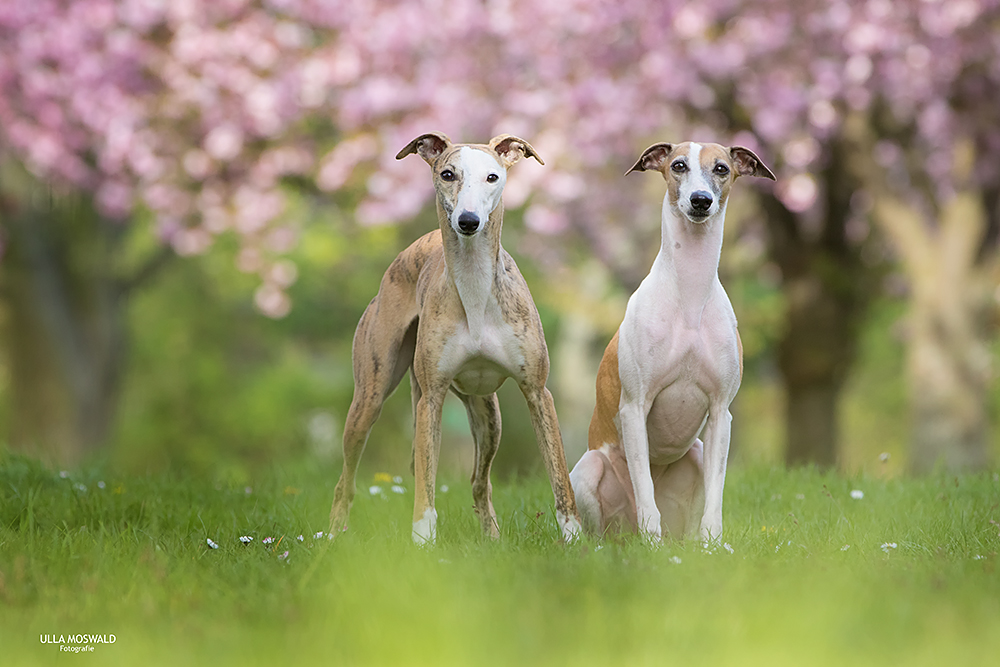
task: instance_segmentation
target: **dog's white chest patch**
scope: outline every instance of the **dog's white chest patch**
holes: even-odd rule
[[[496,318],[487,316],[484,325],[474,332],[462,323],[456,326],[455,334],[443,348],[438,367],[439,372],[452,378],[457,389],[463,393],[473,395],[487,395],[495,392],[508,377],[520,377],[524,363],[524,355],[509,326],[499,316],[498,308]]]

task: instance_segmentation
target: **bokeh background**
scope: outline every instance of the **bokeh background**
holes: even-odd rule
[[[0,445],[62,466],[97,460],[128,470],[204,474],[239,482],[265,467],[303,458],[339,472],[340,429],[353,391],[349,349],[355,325],[396,252],[436,225],[428,168],[417,158],[395,162],[396,151],[422,132],[443,131],[456,141],[483,142],[504,131],[531,141],[547,164],[516,164],[507,183],[504,245],[520,264],[541,312],[552,360],[551,381],[571,467],[585,448],[597,363],[658,247],[662,181],[654,174],[621,175],[651,142],[691,139],[749,146],[779,175],[776,183],[741,180],[730,203],[720,273],[740,320],[747,374],[734,406],[732,464],[814,465],[881,475],[984,468],[997,459],[1000,290],[1000,3],[994,0],[549,0],[330,0],[1,0],[0,17]],[[400,474],[410,467],[411,404],[404,381],[375,426],[365,464]],[[495,469],[499,477],[534,474],[540,465],[523,400],[510,382],[500,390],[505,433]],[[471,446],[462,405],[448,399],[441,466],[454,472],[469,470]]]

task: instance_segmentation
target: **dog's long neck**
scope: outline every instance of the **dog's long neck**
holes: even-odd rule
[[[693,223],[676,213],[665,197],[661,221],[661,246],[651,274],[663,283],[663,289],[666,297],[672,299],[686,326],[696,328],[700,326],[702,315],[717,281],[724,232],[725,203],[718,213],[702,223]]]
[[[469,237],[460,235],[453,230],[440,203],[437,208],[444,248],[446,270],[451,281],[455,286],[464,309],[469,330],[474,338],[478,338],[485,327],[486,310],[492,296],[497,273],[504,270],[500,241],[503,213],[502,201],[490,214],[484,229]]]

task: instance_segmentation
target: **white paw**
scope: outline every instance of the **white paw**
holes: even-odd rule
[[[715,551],[721,546],[721,540],[722,528],[720,524],[719,526],[703,526],[700,531],[700,538],[705,549]]]
[[[556,510],[557,519],[564,541],[568,543],[572,542],[578,539],[582,531],[582,527],[579,520],[574,516],[568,517],[558,510]]]
[[[639,532],[646,542],[651,545],[658,546],[662,544],[662,529],[659,515],[646,517],[645,520],[641,521]]]
[[[427,545],[433,545],[436,540],[436,524],[437,516],[436,511],[432,508],[428,508],[424,513],[421,519],[413,522],[412,533],[412,538],[415,544],[422,546]]]

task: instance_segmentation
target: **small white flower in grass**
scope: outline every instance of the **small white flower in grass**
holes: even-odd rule
[[[890,454],[887,452],[882,452],[879,456],[879,461],[883,463],[887,462],[890,458]]]
[[[403,486],[396,484],[391,487],[391,491],[394,493],[399,494],[403,494],[407,491],[406,490]]]
[[[860,490],[856,489],[850,492],[850,496],[852,499],[859,500],[864,498],[864,492]]]
[[[440,490],[441,493],[448,493],[449,489],[449,486],[447,485],[441,485]]]
[[[322,537],[323,537],[324,533],[323,531],[319,531],[314,535],[314,539],[318,539]]]
[[[269,536],[270,537],[265,537],[262,541],[263,544],[268,545],[273,543],[274,542],[274,538]]]
[[[73,485],[75,489],[81,492],[86,492],[87,488],[84,484],[80,483],[77,483]]]
[[[304,536],[300,534],[301,535],[298,535],[296,539],[301,542],[305,541],[304,540]]]
[[[985,557],[981,556],[983,555],[977,554],[973,556],[973,560],[981,560]]]
[[[370,495],[378,495],[382,493],[382,487],[377,485],[373,485],[369,487],[369,491]]]
[[[603,549],[603,545],[597,545],[594,549],[594,551],[598,551],[602,549]]]
[[[246,495],[248,495],[252,494],[252,487],[248,486],[246,486],[244,490]]]
[[[60,471],[59,476],[64,479],[68,478],[69,475],[68,471],[62,470],[64,471]]]
[[[241,543],[245,545],[250,543],[253,541],[253,537],[249,536],[241,536],[239,539]]]
[[[284,553],[278,556],[278,560],[286,560],[289,554],[289,551],[286,550]]]
[[[887,542],[882,544],[880,548],[887,554],[890,553],[890,549],[896,549],[898,545],[894,542]]]
[[[852,545],[846,544],[839,549],[842,551],[846,551],[850,549]]]
[[[393,476],[392,481],[396,484],[400,484],[404,481],[403,480],[401,476]]]
[[[673,556],[667,560],[672,564],[676,564],[678,565],[682,563],[682,559],[677,556]]]
[[[723,547],[729,554],[733,554],[734,552],[734,548],[728,543],[723,543]]]
[[[97,484],[98,488],[103,489],[105,489],[106,486],[104,481],[98,481]]]
[[[218,549],[219,545],[210,538],[207,538],[207,543],[210,548],[214,549]]]

